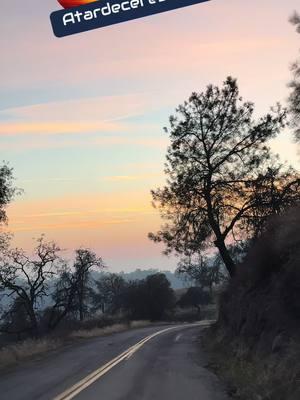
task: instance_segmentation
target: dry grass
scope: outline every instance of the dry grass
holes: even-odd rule
[[[52,339],[53,338],[44,338],[35,340],[31,339],[26,340],[17,344],[7,346],[1,349],[0,350],[0,369],[2,369],[17,365],[19,363],[26,360],[33,359],[38,356],[40,356],[63,345],[64,340]],[[120,323],[101,328],[84,329],[80,329],[72,332],[65,337],[65,340],[72,339],[80,339],[106,336],[115,333],[123,332],[130,329],[135,329],[145,327],[150,325],[151,321],[132,321],[129,323]]]
[[[146,327],[152,324],[151,323],[149,320],[140,320],[138,321],[131,321],[130,324],[130,328],[133,329],[141,328]]]
[[[130,325],[124,324],[116,324],[114,325],[102,328],[84,329],[80,329],[75,331],[70,334],[70,337],[75,338],[89,338],[101,336],[105,336],[114,333],[122,332],[128,330],[129,326]]]
[[[42,339],[34,340],[31,339],[24,341],[20,343],[8,346],[0,350],[0,368],[4,368],[15,365],[22,361],[33,358],[36,356],[41,355],[57,348],[61,345],[61,341],[47,338]]]
[[[102,328],[84,329],[80,329],[71,333],[70,336],[72,338],[89,338],[102,336],[106,336],[114,333],[118,333],[123,332],[129,329],[135,329],[145,327],[151,325],[150,321],[132,321],[128,324],[116,324],[106,327]]]
[[[242,400],[295,400],[300,398],[300,367],[299,363],[300,355],[300,344],[292,340],[286,347],[284,351],[278,353],[264,354],[263,355],[258,352],[252,352],[241,344],[237,347],[235,342],[231,345],[214,341],[206,335],[204,342],[209,350],[210,356],[210,366],[228,385],[230,394],[235,398]]]

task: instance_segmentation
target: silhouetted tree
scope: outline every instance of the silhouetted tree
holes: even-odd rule
[[[2,222],[6,222],[7,218],[6,213],[6,207],[10,202],[14,196],[18,191],[13,185],[13,179],[12,168],[10,168],[5,164],[3,164],[0,168],[0,223]]]
[[[37,245],[35,249],[35,257],[31,260],[22,249],[6,250],[1,254],[0,263],[0,290],[5,291],[5,294],[11,298],[25,309],[30,323],[31,334],[36,337],[39,333],[39,325],[37,308],[44,297],[49,295],[49,282],[51,278],[57,274],[59,259],[58,255],[60,248],[53,242],[46,242],[43,236],[37,240]]]
[[[91,280],[91,270],[95,268],[102,270],[105,266],[101,257],[98,257],[94,252],[89,249],[77,249],[75,252],[76,256],[74,264],[72,269],[66,262],[60,270],[60,274],[56,280],[54,290],[52,294],[53,304],[47,309],[48,319],[48,329],[51,330],[55,329],[66,317],[73,319],[79,318],[80,321],[83,321],[93,300],[94,295]]]
[[[212,300],[212,299],[209,293],[202,288],[200,287],[191,287],[182,295],[178,302],[178,305],[183,308],[190,307],[195,307],[197,310],[198,316],[201,317],[201,305],[205,305],[209,304]]]
[[[216,246],[231,277],[235,274],[236,266],[228,249],[228,244],[236,237],[240,239],[260,232],[269,216],[274,213],[281,213],[284,208],[299,201],[299,177],[293,169],[284,170],[270,152],[267,141],[276,136],[284,125],[286,113],[279,107],[257,121],[253,120],[254,104],[242,101],[236,80],[228,77],[222,88],[210,85],[204,93],[193,93],[187,102],[178,107],[176,116],[171,116],[170,121],[171,128],[170,133],[171,144],[168,149],[165,172],[169,178],[165,187],[152,192],[154,206],[158,206],[166,223],[158,233],[149,235],[152,240],[166,243],[166,253],[173,251],[186,255],[200,252],[212,244]]]
[[[26,334],[31,331],[31,327],[30,320],[27,313],[23,299],[19,297],[17,297],[5,312],[2,314],[0,322],[1,322],[0,328],[0,332],[6,334],[15,334],[18,340],[22,339],[22,334]]]
[[[174,292],[164,274],[160,273],[156,273],[158,274],[150,275],[143,280],[130,282],[128,284],[124,299],[124,308],[128,311],[131,318],[138,319],[142,319],[159,320],[163,317],[165,313],[173,307],[175,303],[175,299]]]
[[[67,317],[72,317],[72,319],[76,319],[78,315],[78,309],[76,299],[77,285],[76,276],[71,270],[69,266],[65,264],[61,270],[59,275],[55,283],[54,290],[52,294],[52,298],[53,302],[52,306],[47,309],[46,314],[48,329],[51,330],[55,329],[60,323],[63,320]]]
[[[87,310],[87,301],[91,296],[91,289],[89,284],[90,280],[90,273],[92,268],[103,269],[104,265],[102,258],[97,256],[95,253],[88,249],[76,249],[76,257],[74,265],[75,272],[74,273],[74,283],[76,287],[76,300],[74,299],[77,302],[78,306],[79,317],[80,321],[83,321]]]
[[[293,63],[291,68],[293,75],[293,79],[289,85],[292,90],[289,99],[289,108],[292,118],[292,124],[295,129],[295,137],[297,141],[300,141],[300,59],[299,59]],[[296,31],[300,34],[300,14],[294,13],[290,20],[291,23],[296,26]]]
[[[215,259],[205,257],[200,255],[195,256],[197,257],[187,257],[183,258],[179,264],[177,269],[177,273],[186,276],[188,280],[193,282],[197,284],[201,289],[208,288],[211,295],[212,295],[213,287],[219,285],[225,281],[228,275],[224,269],[224,265],[222,261],[217,257],[213,258]]]
[[[123,302],[124,292],[126,287],[126,283],[123,277],[117,274],[110,273],[102,276],[96,282],[96,289],[93,294],[93,302],[96,309],[99,308],[104,312],[114,313],[118,311],[122,308]]]

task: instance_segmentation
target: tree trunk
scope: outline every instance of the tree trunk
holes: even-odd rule
[[[207,207],[208,220],[211,227],[216,237],[215,245],[218,249],[222,259],[231,277],[235,276],[236,268],[235,263],[231,257],[225,244],[223,235],[222,235],[218,220],[215,219],[212,203],[211,196],[211,174],[208,179],[207,188],[207,192],[205,196]]]
[[[216,239],[215,244],[218,249],[222,259],[230,275],[230,277],[233,277],[235,275],[236,271],[236,266],[231,256],[230,255],[228,250],[225,244],[223,239],[219,238]]]
[[[201,309],[199,304],[196,304],[195,306],[197,310],[197,315],[200,321],[202,319],[201,316]]]
[[[209,291],[211,298],[212,301],[213,297],[213,284],[210,284],[209,287]]]
[[[65,317],[69,314],[72,307],[74,297],[77,295],[77,288],[73,283],[71,287],[68,289],[67,294],[67,301],[64,303],[62,305],[58,299],[58,303],[54,304],[51,311],[50,317],[48,323],[48,329],[50,330],[54,330]],[[63,307],[63,309],[60,313],[60,307]]]
[[[83,289],[81,286],[78,298],[79,304],[79,317],[80,321],[83,321],[84,319],[84,312],[83,307],[84,309],[83,300]]]
[[[82,291],[79,295],[78,300],[78,306],[79,316],[79,320],[82,322],[83,321],[85,317],[84,308],[84,297]]]
[[[81,322],[84,320],[84,315],[82,307],[82,305],[80,305],[80,307],[79,318]]]
[[[213,209],[211,202],[211,199],[210,192],[208,189],[208,193],[206,196],[207,207],[208,217],[209,223],[216,237],[215,245],[218,249],[222,259],[230,275],[230,278],[234,276],[236,271],[236,267],[234,262],[230,255],[228,250],[225,244],[223,236],[221,232],[220,227],[214,216]]]
[[[28,314],[30,319],[31,325],[31,331],[32,335],[34,338],[38,338],[39,334],[39,331],[38,324],[34,309],[30,305],[30,309],[28,310]]]

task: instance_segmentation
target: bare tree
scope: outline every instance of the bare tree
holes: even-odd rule
[[[83,321],[88,311],[88,303],[92,303],[94,299],[94,292],[91,286],[91,271],[93,268],[103,270],[105,266],[101,257],[97,257],[95,253],[88,249],[78,249],[75,251],[76,257],[73,267],[65,263],[61,269],[58,278],[55,283],[55,287],[52,294],[53,304],[49,309],[48,327],[50,331],[54,329],[67,317],[71,317],[73,320],[79,317],[79,321]]]
[[[71,316],[75,319],[78,313],[77,302],[76,304],[77,283],[75,274],[71,270],[68,264],[64,264],[55,283],[54,290],[52,294],[52,298],[53,302],[52,306],[47,310],[48,314],[48,318],[47,324],[50,331],[55,329],[67,316]]]
[[[86,313],[86,301],[91,295],[90,286],[89,288],[90,273],[92,268],[102,269],[105,267],[102,258],[97,256],[95,253],[88,249],[76,249],[76,257],[74,265],[75,272],[74,273],[74,283],[76,287],[75,291],[76,293],[76,299],[78,306],[79,317],[80,321],[83,321]]]
[[[30,322],[30,326],[31,334],[36,337],[39,335],[39,325],[37,309],[40,303],[45,296],[49,296],[49,281],[57,272],[59,261],[59,255],[60,248],[53,242],[46,242],[43,236],[37,240],[37,245],[35,249],[35,257],[30,259],[22,249],[7,250],[2,253],[0,261],[0,290],[5,291],[5,295],[22,305],[25,310]]]

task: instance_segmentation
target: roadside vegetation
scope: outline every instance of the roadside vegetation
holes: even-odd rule
[[[300,258],[300,209],[296,208],[291,210],[283,216],[271,219],[267,228],[260,240],[255,243],[240,266],[236,278],[232,280],[220,297],[220,307],[218,323],[209,332],[206,336],[204,342],[211,354],[210,364],[213,369],[221,374],[230,387],[230,391],[238,398],[253,400],[265,399],[272,400],[295,400],[300,398],[300,340],[300,272],[299,268]]]
[[[111,325],[106,325],[108,321],[102,322],[102,327],[99,319],[95,321],[90,321],[86,326],[82,325],[82,327],[76,330],[64,330],[51,335],[47,335],[40,338],[30,338],[7,345],[0,349],[0,370],[10,368],[22,363],[22,362],[42,357],[50,352],[60,349],[69,344],[82,339],[87,339],[119,333],[134,329],[143,328],[154,324],[149,321],[131,321],[115,323],[113,320],[110,321]]]

